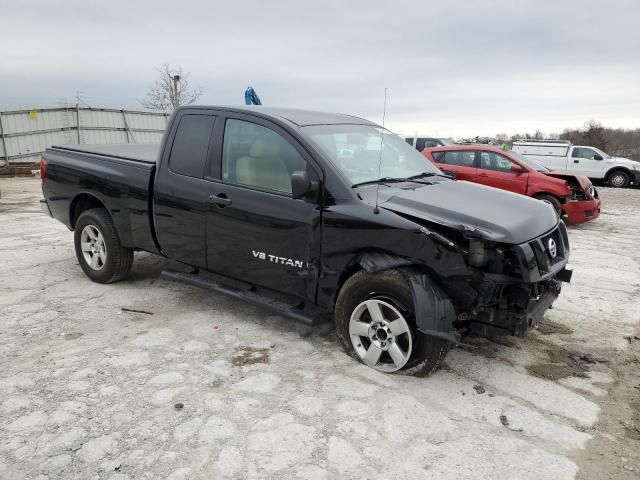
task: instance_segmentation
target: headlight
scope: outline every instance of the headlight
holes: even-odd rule
[[[478,268],[486,266],[488,262],[488,252],[486,246],[482,241],[474,239],[470,241],[468,262],[470,266],[476,267]]]

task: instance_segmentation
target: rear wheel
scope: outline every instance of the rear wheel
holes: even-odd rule
[[[133,263],[133,250],[122,246],[111,218],[105,209],[100,208],[87,210],[81,214],[76,223],[74,230],[74,244],[77,258],[85,274],[92,280],[99,283],[112,283],[124,279],[130,271]]]
[[[399,271],[392,270],[373,273],[360,271],[347,280],[341,290],[336,303],[335,316],[337,334],[341,344],[348,354],[370,367],[385,373],[397,372],[410,375],[425,376],[437,370],[448,352],[450,344],[445,340],[420,333],[416,328],[411,287]]]
[[[607,182],[611,187],[618,188],[625,188],[629,186],[630,180],[629,174],[623,171],[619,170],[620,171],[615,171],[609,174],[607,178]]]

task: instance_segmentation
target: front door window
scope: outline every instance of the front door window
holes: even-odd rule
[[[593,149],[581,147],[575,147],[572,153],[572,157],[577,158],[588,159],[593,160],[597,154]]]
[[[245,121],[230,118],[226,123],[224,135],[222,167],[222,179],[227,182],[291,195],[291,175],[294,171],[305,170],[306,162],[289,142],[277,133],[270,129],[260,125]]]

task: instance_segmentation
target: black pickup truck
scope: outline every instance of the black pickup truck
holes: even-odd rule
[[[348,353],[378,371],[425,375],[436,369],[450,348],[466,333],[486,335],[522,335],[538,322],[560,293],[560,282],[569,281],[572,273],[565,268],[570,251],[566,229],[550,205],[524,196],[448,178],[399,137],[369,121],[346,115],[257,107],[236,108],[188,106],[175,111],[160,145],[54,146],[44,153],[41,165],[44,210],[74,231],[75,248],[81,267],[89,278],[102,284],[123,280],[131,269],[135,250],[145,250],[190,266],[163,272],[166,276],[229,294],[274,309],[282,314],[309,323],[334,316],[339,341]]]

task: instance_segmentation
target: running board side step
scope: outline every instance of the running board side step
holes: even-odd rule
[[[247,289],[237,288],[225,285],[218,281],[198,273],[182,272],[168,269],[161,272],[162,276],[175,281],[178,281],[227,295],[256,305],[261,306],[281,315],[300,322],[310,326],[314,326],[327,321],[329,317],[327,313],[314,306],[311,308],[300,308],[282,301],[277,300],[260,294],[252,289]]]

